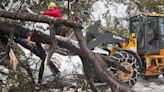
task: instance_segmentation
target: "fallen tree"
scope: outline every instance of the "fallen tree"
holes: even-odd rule
[[[89,62],[93,64],[97,76],[105,82],[111,87],[113,92],[131,92],[132,90],[130,88],[123,85],[119,83],[111,71],[107,70],[108,68],[106,61],[109,62],[110,62],[111,65],[114,65],[121,69],[122,71],[126,71],[126,69],[117,63],[115,61],[114,63],[112,59],[109,58],[108,60],[106,57],[94,53],[87,47],[85,39],[82,34],[81,31],[82,27],[80,24],[76,23],[69,22],[65,20],[55,20],[49,17],[48,17],[41,15],[26,14],[20,13],[15,13],[3,11],[0,12],[0,17],[8,18],[13,19],[17,19],[25,21],[41,22],[50,24],[51,26],[55,25],[56,27],[59,26],[65,26],[73,28],[75,32],[79,44],[77,46],[77,43],[72,41],[69,39],[57,36],[55,38],[57,41],[57,45],[60,47],[65,48],[71,52],[76,54],[79,55],[85,68],[83,69],[88,69],[85,62]],[[52,34],[53,26],[50,33],[50,36],[43,34],[42,32],[36,31],[31,31],[28,29],[23,28],[19,26],[12,25],[4,22],[0,22],[0,32],[7,35],[13,34],[15,38],[14,39],[15,41],[24,47],[30,50],[35,54],[41,58],[42,62],[40,69],[39,79],[38,82],[41,83],[42,76],[44,68],[44,62],[47,55],[46,55],[44,50],[41,46],[40,44],[42,43],[45,44],[49,44],[53,46],[51,47],[54,47],[52,37],[51,39]],[[84,70],[86,74],[88,77],[87,78],[89,79],[89,83],[94,91],[98,91],[94,86],[92,80],[88,78],[90,77],[89,72],[86,71],[88,70]],[[54,70],[54,74],[56,74],[59,72],[55,65],[53,65],[51,61],[47,64],[49,64],[52,70]],[[33,42],[35,42],[35,45],[34,43],[30,43],[25,40],[24,39],[32,33],[31,37]]]

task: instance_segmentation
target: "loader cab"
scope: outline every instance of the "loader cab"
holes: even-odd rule
[[[137,53],[141,55],[150,54],[154,54],[152,55],[156,54],[156,55],[160,54],[160,50],[163,49],[164,49],[164,13],[163,15],[161,14],[143,14],[141,15],[140,15],[130,18],[130,34],[135,33],[135,37],[137,40]]]

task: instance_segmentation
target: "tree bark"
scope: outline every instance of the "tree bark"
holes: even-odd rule
[[[86,78],[87,81],[90,86],[91,90],[94,92],[99,92],[99,91],[94,84],[94,81],[92,79],[92,74],[91,76],[92,73],[90,68],[91,64],[86,58],[80,57],[82,61],[83,65],[84,71]]]
[[[5,10],[0,10],[0,17],[8,18],[18,20],[27,21],[40,22],[49,24],[53,24],[58,25],[65,26],[73,28],[77,27],[81,27],[82,29],[82,26],[76,23],[73,23],[66,20],[60,19],[55,19],[52,17],[48,17],[44,15],[38,15],[27,13],[12,12],[4,11]]]

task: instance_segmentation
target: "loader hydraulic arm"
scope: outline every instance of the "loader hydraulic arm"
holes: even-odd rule
[[[95,47],[100,46],[104,44],[120,43],[124,42],[128,42],[129,40],[129,38],[119,36],[118,34],[108,31],[107,31],[103,33],[99,33],[99,35],[95,35],[95,37],[89,41],[88,42],[87,46],[88,44],[88,48],[93,49]],[[93,31],[92,29],[91,31]],[[95,29],[94,31],[96,31]]]
[[[124,42],[128,42],[129,40],[128,38],[119,36],[118,34],[111,32],[107,30],[103,29],[105,31],[103,32],[99,32],[98,30],[101,26],[101,21],[100,20],[96,21],[93,25],[90,26],[89,31],[87,34],[88,48],[93,49],[95,47],[100,46],[104,44],[119,43]]]

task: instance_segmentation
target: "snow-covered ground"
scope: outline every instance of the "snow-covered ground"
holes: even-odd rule
[[[138,82],[131,88],[133,89],[137,92],[164,92],[164,79],[161,75],[158,79],[151,79],[147,80],[143,79],[139,79]]]
[[[81,74],[82,76],[83,72],[83,68],[82,66],[81,59],[77,56],[64,56],[57,53],[55,53],[53,54],[51,59],[56,66],[59,70],[61,73],[61,77],[66,76],[72,74]],[[34,69],[37,67],[35,66],[40,66],[40,62],[39,64],[37,63],[41,61],[39,61],[39,59],[36,55],[32,54],[32,56],[31,56],[31,52],[25,48],[21,46],[21,47],[24,52],[26,56],[27,57],[31,57],[31,59],[32,62],[30,62],[34,64],[30,64],[32,69]],[[46,73],[43,75],[50,76],[52,74],[49,68],[45,69],[44,73]],[[22,60],[24,57],[23,55]],[[38,68],[39,70],[39,67]],[[36,75],[37,77],[37,74]]]

